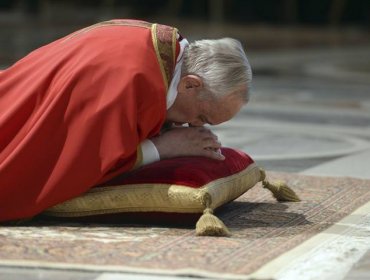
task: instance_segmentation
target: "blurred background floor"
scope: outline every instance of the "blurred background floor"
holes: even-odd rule
[[[370,48],[364,47],[345,47],[341,48],[299,50],[264,52],[254,52],[249,56],[255,72],[252,98],[250,102],[234,120],[216,129],[226,144],[239,147],[253,155],[256,160],[267,168],[272,170],[298,172],[312,167],[347,155],[359,153],[369,149],[370,129],[370,72],[367,68],[370,60]],[[368,161],[364,166],[364,170],[370,166]]]

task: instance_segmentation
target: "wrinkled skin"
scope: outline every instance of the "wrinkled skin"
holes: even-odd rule
[[[179,127],[168,130],[161,135],[161,136],[151,139],[158,149],[161,159],[183,156],[202,156],[214,159],[221,160],[226,159],[220,152],[221,142],[218,141],[218,137],[209,129],[205,127]]]
[[[208,128],[204,127],[205,124],[216,125],[229,120],[237,114],[245,102],[239,93],[247,90],[246,87],[242,87],[224,96],[217,99],[211,97],[209,98],[200,97],[203,87],[202,81],[199,77],[192,75],[182,77],[178,87],[178,94],[174,104],[167,112],[167,122],[173,124],[173,128],[163,133],[159,136],[151,139],[157,148],[161,159],[183,156],[202,156],[218,160],[226,159],[220,152],[221,143],[216,135]]]

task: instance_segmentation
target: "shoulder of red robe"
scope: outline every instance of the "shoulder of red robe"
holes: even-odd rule
[[[145,21],[132,19],[115,19],[107,21],[101,22],[85,28],[76,32],[72,34],[67,39],[71,38],[85,32],[87,32],[93,29],[106,26],[126,26],[141,27],[151,29],[152,38],[153,46],[155,50],[163,79],[165,85],[167,90],[172,79],[176,63],[176,58],[179,52],[179,47],[178,40],[183,37],[178,35],[178,30],[174,27],[169,26],[161,24],[154,23],[150,23]]]

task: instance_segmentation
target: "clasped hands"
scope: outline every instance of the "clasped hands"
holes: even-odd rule
[[[209,129],[205,127],[176,127],[164,132],[160,135],[151,139],[158,151],[161,159],[171,158],[185,156],[201,156],[218,160],[223,160],[226,158],[220,153],[221,144],[216,135]]]

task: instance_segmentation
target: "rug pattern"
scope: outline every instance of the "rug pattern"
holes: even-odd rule
[[[84,224],[34,221],[22,226],[0,226],[0,263],[9,260],[19,261],[19,265],[28,265],[21,260],[35,260],[46,263],[56,263],[109,266],[154,269],[173,270],[190,268],[215,273],[227,273],[237,275],[248,275],[270,261],[324,230],[370,200],[370,180],[363,180],[348,178],[338,178],[316,177],[282,173],[269,173],[270,179],[281,179],[287,181],[290,186],[295,189],[303,201],[299,203],[277,203],[268,192],[260,186],[256,186],[238,199],[220,209],[217,214],[233,232],[231,238],[196,237],[193,228],[160,227],[156,226]]]

